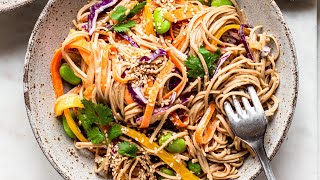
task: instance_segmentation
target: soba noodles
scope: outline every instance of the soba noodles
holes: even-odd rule
[[[51,74],[57,98],[55,109],[56,115],[64,115],[64,127],[68,135],[73,137],[76,149],[87,149],[94,153],[94,171],[103,177],[112,174],[113,179],[186,179],[182,172],[191,172],[195,175],[187,179],[234,179],[239,177],[238,170],[243,164],[246,155],[252,154],[251,150],[235,136],[230,128],[223,107],[224,102],[231,100],[234,95],[249,97],[245,90],[248,85],[254,86],[263,105],[267,116],[272,116],[278,108],[279,101],[274,94],[278,87],[280,78],[276,68],[276,61],[280,53],[280,49],[276,39],[262,30],[263,26],[250,26],[234,1],[226,0],[227,4],[210,6],[206,1],[166,0],[143,1],[121,0],[105,0],[101,1],[92,1],[82,7],[73,22],[74,26],[55,54],[51,64]],[[86,125],[90,105],[105,110],[105,112],[95,111],[91,116],[100,116],[102,120],[91,120],[90,125]],[[180,165],[183,170],[163,159],[162,152],[169,152],[170,157],[174,157],[171,161]],[[121,133],[111,139],[111,132],[115,124],[122,125]],[[71,75],[63,71],[62,66],[69,66],[79,82],[68,79]],[[147,139],[132,138],[129,128],[145,135]],[[70,91],[64,92],[63,81],[73,85]],[[146,139],[151,143],[157,144],[153,150],[146,146]],[[113,122],[101,123],[104,117],[110,117]],[[84,100],[94,103],[88,105]],[[108,109],[112,114],[105,113]],[[93,136],[94,131],[99,135]]]

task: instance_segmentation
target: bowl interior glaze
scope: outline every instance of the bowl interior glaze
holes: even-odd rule
[[[43,152],[54,167],[65,179],[102,179],[93,172],[93,155],[85,151],[79,151],[74,148],[72,140],[65,135],[60,121],[56,119],[53,110],[55,98],[50,76],[49,67],[54,50],[58,48],[68,33],[70,28],[73,26],[71,21],[76,17],[77,11],[88,1],[84,0],[75,1],[71,0],[50,0],[41,14],[35,26],[29,41],[29,44],[26,55],[24,73],[24,90],[25,102],[28,115],[34,134]],[[277,67],[281,76],[281,82],[276,94],[281,102],[278,110],[272,119],[270,119],[265,139],[265,145],[268,156],[272,158],[279,148],[290,126],[294,111],[297,97],[298,76],[296,55],[292,38],[289,30],[276,3],[272,0],[259,1],[245,0],[238,0],[239,6],[244,10],[250,24],[255,25],[263,25],[265,31],[275,36],[279,41],[281,45],[281,55],[277,62]],[[262,169],[257,159],[249,157],[239,171],[241,180],[254,179]]]

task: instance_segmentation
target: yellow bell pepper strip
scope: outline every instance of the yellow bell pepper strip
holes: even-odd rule
[[[164,13],[164,18],[171,22],[177,23],[175,22],[186,20],[192,18],[200,9],[201,8],[197,5],[189,4],[188,6],[184,7],[171,11]]]
[[[182,164],[176,161],[174,156],[166,151],[164,150],[159,150],[155,155],[159,157],[161,159],[175,171],[176,171],[176,173],[180,175],[183,180],[199,180],[201,179],[196,176]],[[159,145],[153,142],[150,142],[148,137],[145,136],[145,135],[138,132],[130,128],[122,126],[122,128],[121,128],[124,134],[134,139],[147,148],[151,150],[154,150],[159,148]]]
[[[51,62],[50,66],[50,70],[52,81],[53,86],[56,97],[57,98],[62,95],[64,94],[64,88],[62,83],[62,79],[59,72],[59,69],[61,65],[62,55],[61,48],[56,50]]]
[[[229,24],[231,25],[227,25],[222,27],[216,32],[214,36],[218,39],[220,39],[224,33],[228,31],[229,30],[234,29],[238,30],[240,29],[240,25],[236,24]],[[215,46],[218,44],[214,41],[214,40],[210,43]],[[248,29],[245,29],[245,33],[248,34],[250,33]],[[210,50],[209,46],[206,46],[206,49]]]
[[[75,107],[82,108],[84,107],[82,103],[79,95],[75,94],[65,94],[61,96],[56,100],[54,107],[54,111],[56,116],[58,116],[62,115],[64,110],[67,109]]]
[[[65,118],[66,116],[67,123],[69,126],[71,130],[75,135],[81,142],[88,142],[88,141],[81,132],[75,122],[72,117],[69,109],[65,109],[64,112]]]
[[[212,103],[211,103],[206,111],[197,127],[196,131],[195,132],[195,137],[196,141],[200,144],[205,144],[209,142],[213,137],[214,133],[214,123],[210,123],[209,127],[208,124],[210,120],[211,120],[215,110],[215,105]]]
[[[172,61],[170,59],[162,70],[161,70],[156,79],[153,86],[152,87],[149,91],[149,97],[148,102],[146,106],[145,112],[139,128],[145,128],[149,127],[150,121],[152,116],[159,90],[163,87],[165,82],[163,82],[163,78],[164,80],[166,76],[171,73],[171,72],[174,67],[174,65]]]
[[[147,0],[147,2],[144,8],[144,14],[145,26],[145,30],[147,35],[155,35],[155,33],[153,23],[153,17],[152,6],[152,2],[151,0]]]

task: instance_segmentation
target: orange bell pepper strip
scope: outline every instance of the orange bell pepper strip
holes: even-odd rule
[[[153,86],[152,87],[149,91],[149,97],[148,102],[146,106],[145,112],[139,128],[145,128],[149,127],[150,122],[153,112],[155,105],[156,100],[160,89],[163,87],[165,82],[161,81],[170,73],[172,73],[171,72],[175,65],[174,64],[170,59],[162,70],[161,70],[156,79]]]
[[[189,4],[188,6],[177,9],[172,11],[166,12],[163,14],[164,18],[171,22],[177,23],[175,22],[186,20],[192,18],[200,9],[201,8],[197,5]]]
[[[55,92],[56,98],[57,98],[64,94],[64,88],[62,83],[62,79],[59,72],[59,69],[61,65],[62,55],[61,48],[56,50],[51,62],[50,66],[51,80],[52,78],[53,87]]]
[[[147,2],[144,8],[144,14],[145,26],[145,30],[147,35],[155,35],[155,33],[153,23],[153,17],[152,2],[151,0],[147,0]]]
[[[183,122],[182,122],[180,118],[176,112],[173,112],[171,115],[172,118],[173,116],[173,120],[172,121],[174,125],[178,127],[183,128],[187,126],[188,126],[189,122],[189,116],[184,117]]]
[[[184,180],[200,180],[200,178],[193,174],[190,170],[186,168],[186,166],[178,162],[174,156],[163,149],[154,154],[157,156],[164,162],[172,168],[176,173],[180,175],[180,177]],[[148,137],[130,128],[122,126],[123,133],[128,136],[135,140],[141,144],[145,147],[151,150],[159,149],[159,145],[153,142],[150,142]]]
[[[204,144],[208,143],[213,137],[214,133],[215,126],[214,128],[214,123],[210,123],[209,127],[208,124],[210,120],[211,120],[215,110],[215,105],[212,103],[211,103],[206,111],[197,127],[196,131],[195,132],[195,137],[196,141],[200,144]]]
[[[186,71],[184,66],[175,56],[171,51],[172,50],[168,51],[167,52],[167,53],[169,57],[169,58],[180,71],[182,72]],[[164,99],[168,99],[173,93],[173,92],[177,92],[182,91],[182,90],[186,83],[186,80],[183,80],[187,78],[185,77],[183,77],[182,81],[179,83],[177,87],[176,87],[171,91],[167,93],[163,96]],[[185,74],[184,72],[183,74]]]

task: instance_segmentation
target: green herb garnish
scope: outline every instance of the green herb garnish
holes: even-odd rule
[[[130,30],[130,28],[135,26],[136,25],[136,21],[129,21],[126,23],[118,24],[113,26],[114,31],[119,32],[126,32]]]
[[[118,145],[119,149],[118,152],[120,155],[124,155],[130,157],[134,157],[135,159],[136,155],[136,154],[138,150],[138,149],[134,144],[124,141],[126,142],[122,142]]]
[[[132,9],[131,8],[127,14],[126,15],[127,8],[123,6],[119,6],[110,14],[110,18],[116,20],[117,22],[117,24],[113,26],[114,31],[119,32],[125,32],[130,30],[130,28],[135,26],[136,25],[136,21],[126,21],[133,17],[137,14],[143,9],[146,4],[146,2],[145,1],[135,5]]]
[[[198,56],[188,56],[187,60],[184,63],[188,70],[188,77],[195,78],[200,77],[204,77],[205,73],[201,62]],[[207,65],[210,77],[211,76],[212,76],[216,67],[215,63],[219,58],[221,54],[220,50],[219,49],[214,53],[209,52],[208,50],[203,47],[199,47],[199,52],[203,57]]]
[[[98,104],[96,105],[90,101],[83,98],[82,103],[84,106],[84,108],[79,110],[78,113],[78,118],[81,122],[83,127],[87,134],[88,138],[91,142],[95,144],[99,144],[103,142],[105,140],[105,136],[103,132],[101,132],[97,125],[104,126],[108,124],[114,120],[111,109],[108,107],[102,104]]]
[[[122,129],[121,131],[121,126],[119,124],[115,124],[111,126],[110,127],[108,130],[108,139],[111,140],[118,137],[123,134]]]

